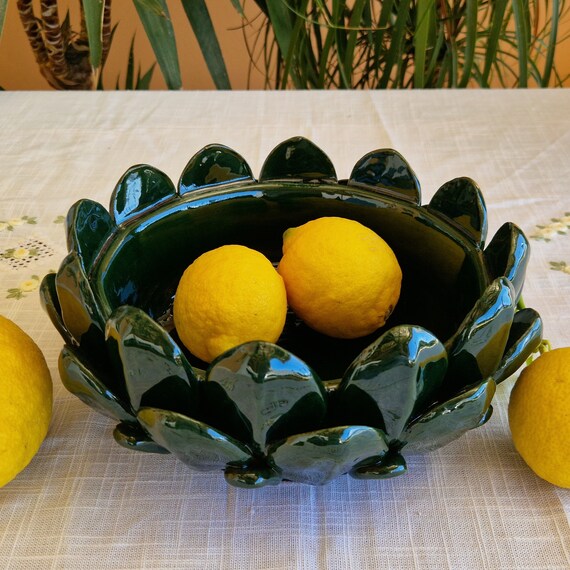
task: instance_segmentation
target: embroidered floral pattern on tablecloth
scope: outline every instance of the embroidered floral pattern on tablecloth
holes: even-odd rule
[[[545,225],[537,225],[535,231],[530,236],[530,238],[537,240],[549,242],[558,235],[563,235],[568,234],[570,227],[570,212],[566,212],[561,218],[552,218],[550,223]]]
[[[570,265],[564,261],[559,261],[557,262],[553,261],[548,262],[550,263],[551,269],[556,271],[560,271],[569,275],[570,275]]]
[[[46,268],[46,260],[54,256],[56,252],[46,239],[30,235],[31,226],[35,226],[41,230],[42,222],[39,216],[26,214],[18,217],[8,217],[0,219],[0,269],[6,271],[4,295],[6,299],[20,300],[26,298],[37,299],[39,287],[44,274],[54,270]],[[65,216],[59,216],[50,219],[54,224],[64,224]]]
[[[570,212],[565,212],[564,215],[558,218],[552,218],[550,223],[543,225],[537,225],[533,233],[531,233],[529,237],[537,241],[550,242],[560,236],[566,236],[570,235]],[[550,269],[570,275],[570,262],[563,260],[556,261],[549,261]]]
[[[14,231],[15,228],[24,224],[33,225],[37,224],[37,218],[25,215],[26,216],[12,218],[7,220],[0,220],[0,231]]]
[[[0,253],[0,258],[14,268],[21,268],[27,266],[35,260],[53,256],[54,252],[52,248],[43,242],[35,239],[31,239],[15,247],[5,249],[4,251]]]
[[[19,283],[18,287],[8,289],[7,292],[6,298],[21,299],[29,294],[37,291],[41,282],[41,278],[37,275],[31,275],[29,279],[25,279]]]

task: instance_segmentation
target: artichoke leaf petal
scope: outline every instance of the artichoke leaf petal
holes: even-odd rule
[[[386,193],[411,202],[417,205],[421,205],[421,191],[419,182],[415,173],[401,154],[392,149],[380,149],[371,152],[362,157],[355,165],[349,179],[349,185],[363,185],[368,186],[382,193]]]
[[[500,365],[507,343],[516,308],[515,293],[512,285],[506,277],[500,277],[491,283],[466,317],[458,329],[457,333],[446,343],[449,357],[449,365],[445,388],[450,393],[477,382],[494,374]]]
[[[476,182],[467,177],[459,177],[447,182],[438,189],[428,205],[428,210],[435,212],[451,221],[467,235],[474,244],[482,248],[485,242],[487,233],[487,213],[485,203],[481,191]]]
[[[364,423],[384,430],[391,440],[396,440],[410,419],[434,402],[437,394],[443,382],[447,367],[447,355],[444,345],[429,331],[421,327],[412,325],[399,325],[388,330],[358,356],[347,370],[338,390],[339,407],[342,411],[342,421],[348,423]]]
[[[268,342],[256,341],[245,343],[227,351],[214,360],[206,372],[206,382],[201,385],[203,400],[201,406],[205,414],[217,428],[251,445],[260,453],[270,441],[280,440],[294,433],[300,433],[320,426],[326,414],[326,392],[322,383],[313,370],[301,360],[283,348]]]
[[[137,422],[128,404],[122,397],[109,387],[112,383],[111,379],[101,372],[97,371],[94,365],[85,358],[79,350],[65,345],[60,354],[58,365],[61,379],[63,384],[68,391],[73,394],[86,404],[98,412],[117,421]]]
[[[388,445],[386,435],[380,430],[367,426],[356,425],[352,426],[338,426],[292,436],[283,441],[269,447],[267,453],[273,460],[281,472],[283,478],[292,481],[317,485],[322,485],[339,476],[349,472],[357,466],[365,463],[376,463],[388,452]]]
[[[66,219],[67,246],[69,251],[77,252],[87,275],[89,274],[94,262],[110,234],[115,230],[116,226],[109,213],[100,203],[87,199],[82,199],[75,203],[68,212]]]
[[[183,171],[178,184],[178,193],[182,195],[201,188],[221,185],[239,181],[243,182],[254,181],[252,171],[243,157],[233,150],[225,146],[217,144],[211,144],[203,148],[190,159]]]
[[[515,313],[509,335],[505,351],[500,364],[493,376],[497,384],[499,384],[517,371],[524,363],[527,359],[538,347],[542,339],[543,327],[543,323],[539,314],[533,308],[525,308]]]
[[[62,337],[66,344],[71,345],[75,343],[71,334],[65,325],[62,317],[61,308],[57,295],[56,284],[56,273],[48,273],[43,278],[39,288],[40,298],[40,303],[56,329]]]
[[[200,471],[223,470],[229,465],[244,466],[251,458],[251,453],[247,447],[228,435],[192,418],[172,411],[149,407],[139,409],[137,418],[142,426],[150,435],[155,442],[169,451],[192,469]]]
[[[182,351],[163,328],[141,309],[129,306],[122,306],[114,311],[107,323],[106,332],[107,340],[113,339],[121,361],[127,389],[132,407],[136,411],[143,406],[168,409],[188,415],[192,415],[196,407],[197,393],[197,380],[193,370]]]
[[[520,228],[511,222],[507,222],[501,226],[484,251],[484,255],[492,278],[503,276],[507,277],[511,282],[515,290],[515,297],[518,302],[521,295],[527,267],[530,255],[530,245],[528,240]]]
[[[94,351],[101,355],[105,354],[104,341],[104,332],[106,317],[92,289],[82,263],[77,252],[72,251],[64,259],[55,277],[55,285],[63,322],[67,331],[71,334],[76,344],[81,346],[89,352]]]
[[[147,164],[139,164],[131,167],[124,173],[117,183],[111,197],[110,208],[112,218],[116,224],[121,224],[154,207],[177,196],[174,184],[165,173]]]
[[[447,401],[434,406],[424,414],[411,422],[402,435],[402,441],[406,442],[405,452],[431,451],[439,448],[458,438],[466,432],[479,426],[490,418],[490,405],[496,389],[496,384],[493,378],[489,378],[481,383],[470,387]]]
[[[281,180],[288,179],[306,181],[321,181],[336,182],[337,178],[335,169],[329,157],[318,147],[306,138],[300,137],[293,137],[281,143],[272,150],[263,164],[260,175],[260,181]]]

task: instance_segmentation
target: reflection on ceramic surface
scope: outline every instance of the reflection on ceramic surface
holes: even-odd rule
[[[40,293],[42,304],[65,343],[58,363],[64,387],[94,409],[116,420],[113,439],[128,449],[173,454],[194,470],[221,471],[229,484],[250,489],[286,480],[321,485],[345,473],[360,479],[393,477],[407,472],[406,454],[435,449],[484,424],[492,414],[491,402],[497,384],[517,370],[542,339],[541,317],[532,309],[517,310],[529,254],[528,240],[512,222],[503,225],[485,248],[487,219],[483,196],[473,180],[461,177],[442,185],[428,205],[422,206],[419,181],[403,157],[392,149],[375,150],[358,161],[348,179],[339,181],[330,159],[310,141],[295,137],[277,146],[268,156],[257,181],[239,153],[220,145],[208,145],[189,161],[176,188],[165,174],[148,165],[133,166],[121,177],[112,195],[109,210],[91,200],[79,200],[67,215],[68,254],[57,273],[45,276]],[[330,214],[355,219],[379,233],[395,251],[404,272],[401,298],[387,325],[368,337],[349,341],[333,339],[312,331],[290,312],[279,343],[249,342],[227,351],[207,367],[180,344],[172,320],[172,301],[181,272],[201,253],[227,243],[238,243],[260,250],[276,263],[280,257],[283,230]]]

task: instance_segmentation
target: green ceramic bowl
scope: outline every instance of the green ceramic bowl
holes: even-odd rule
[[[43,305],[65,342],[59,362],[61,378],[67,389],[93,408],[118,422],[113,434],[118,444],[136,450],[174,454],[192,469],[223,472],[230,485],[257,487],[286,480],[321,485],[346,472],[357,478],[385,478],[406,472],[405,453],[436,449],[489,420],[495,385],[511,375],[538,345],[543,331],[540,316],[532,309],[517,310],[529,253],[528,240],[513,223],[504,224],[486,247],[487,216],[481,191],[470,178],[458,178],[443,185],[427,205],[422,206],[417,178],[403,157],[391,149],[373,151],[358,161],[348,180],[338,180],[330,159],[309,140],[296,138],[283,142],[268,155],[257,181],[242,156],[221,145],[208,145],[189,161],[176,188],[165,174],[148,165],[133,166],[121,177],[112,195],[109,211],[95,201],[81,200],[71,208],[67,218],[68,254],[57,273],[47,275],[40,286]],[[312,331],[291,313],[278,344],[251,342],[232,348],[208,366],[194,357],[178,341],[171,314],[173,297],[182,272],[200,253],[231,242],[259,249],[277,264],[280,257],[283,230],[322,216],[340,216],[357,220],[380,234],[395,251],[404,274],[401,298],[386,326],[368,337],[352,341],[333,339]]]

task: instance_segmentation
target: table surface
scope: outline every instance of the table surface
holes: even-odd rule
[[[535,477],[515,451],[508,431],[507,404],[514,377],[499,386],[494,403],[495,412],[488,424],[432,454],[408,456],[408,474],[384,481],[360,481],[344,476],[321,488],[290,483],[253,491],[230,488],[219,475],[193,472],[171,456],[136,453],[119,447],[112,439],[113,422],[93,412],[63,388],[56,368],[62,341],[40,307],[37,288],[42,275],[56,269],[66,253],[63,219],[72,203],[85,196],[107,205],[115,182],[130,165],[149,162],[177,180],[188,159],[207,143],[220,142],[238,151],[258,174],[265,157],[280,141],[299,134],[311,139],[330,156],[340,178],[347,177],[357,159],[373,149],[391,147],[404,154],[421,181],[424,204],[445,181],[466,175],[480,183],[489,211],[489,237],[506,221],[516,222],[530,238],[532,251],[524,293],[525,303],[542,313],[546,336],[554,346],[570,346],[570,159],[570,90],[361,92],[246,92],[48,93],[4,92],[0,96],[0,313],[14,320],[41,345],[54,379],[54,414],[48,437],[27,469],[0,491],[0,567],[6,569],[40,568],[163,569],[365,569],[570,568],[570,491],[557,488]]]

